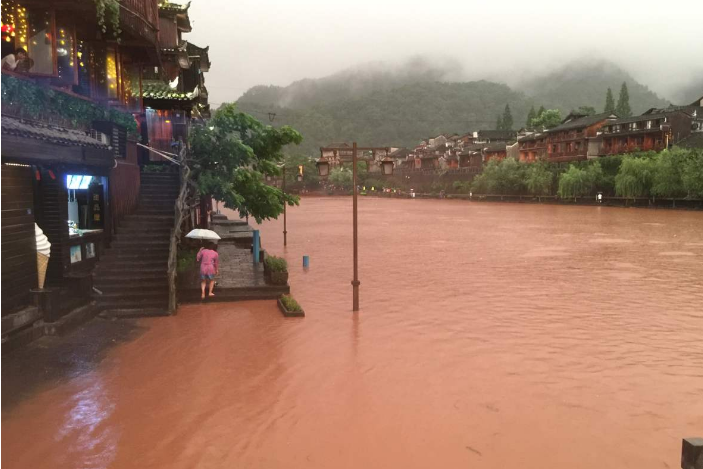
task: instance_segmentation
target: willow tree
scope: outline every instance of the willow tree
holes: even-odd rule
[[[225,207],[236,210],[243,216],[253,216],[259,223],[265,219],[276,218],[283,210],[284,204],[297,205],[298,198],[289,194],[285,194],[278,188],[268,185],[263,181],[266,175],[280,175],[279,164],[284,161],[283,146],[290,144],[299,144],[302,140],[301,134],[289,126],[278,128],[265,125],[253,117],[238,110],[235,104],[225,104],[217,110],[207,126],[196,126],[191,133],[189,163],[193,172],[193,179],[201,195],[210,196],[224,203]]]

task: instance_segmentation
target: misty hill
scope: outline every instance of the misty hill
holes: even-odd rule
[[[627,83],[631,108],[634,114],[639,114],[653,107],[667,107],[670,102],[659,97],[646,86],[639,83],[628,73],[609,61],[584,61],[574,63],[552,73],[532,79],[517,86],[536,101],[548,108],[559,108],[563,113],[583,105],[594,106],[598,111],[602,111],[605,104],[605,94],[608,87],[612,89],[616,102],[623,81]]]
[[[506,104],[510,104],[515,130],[523,126],[531,106],[561,109],[563,114],[580,106],[591,106],[600,111],[604,105],[606,88],[612,87],[616,101],[622,81],[627,81],[632,110],[638,114],[651,107],[661,107],[669,104],[613,64],[601,61],[592,65],[581,64],[569,66],[547,75],[526,81],[512,89],[506,85],[487,81],[449,82],[461,73],[460,67],[430,65],[418,58],[414,69],[411,63],[388,72],[379,66],[350,70],[317,80],[305,79],[284,87],[253,87],[237,101],[241,109],[267,121],[270,113],[275,113],[273,125],[290,124],[304,135],[304,143],[296,150],[314,155],[319,148],[331,142],[356,140],[362,145],[414,146],[423,138],[447,132],[463,133],[476,130],[494,128],[497,115],[501,114]]]
[[[390,68],[383,63],[372,63],[360,65],[319,79],[303,79],[284,87],[263,85],[252,87],[239,98],[238,103],[255,103],[259,105],[286,107],[296,109],[306,108],[342,99],[361,97],[376,91],[393,89],[407,84],[443,81],[459,81],[462,69],[457,63],[432,61],[421,57],[416,57],[397,67]]]

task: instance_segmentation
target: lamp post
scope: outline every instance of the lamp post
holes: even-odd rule
[[[283,215],[283,219],[284,223],[283,229],[284,247],[287,246],[287,219],[286,208],[287,204],[284,199]],[[286,168],[285,163],[282,167],[282,182],[281,189],[284,196],[285,196],[286,176]]]
[[[358,185],[357,181],[358,151],[370,151],[374,152],[380,150],[388,152],[388,148],[359,148],[354,141],[352,149],[352,155],[353,211],[353,279],[351,283],[353,288],[353,312],[359,311],[359,290],[360,282],[358,276]],[[323,156],[325,151],[336,151],[336,149],[330,148],[321,148],[321,157],[316,163],[319,176],[325,179],[329,174],[329,160]],[[392,174],[393,170],[393,161],[389,157],[390,163],[390,169],[384,164],[383,174],[388,175]]]

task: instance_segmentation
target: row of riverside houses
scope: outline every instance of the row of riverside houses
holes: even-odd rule
[[[501,159],[509,155],[517,157],[517,132],[500,130],[482,130],[461,135],[455,134],[444,134],[423,140],[413,149],[390,147],[384,150],[380,149],[359,156],[369,162],[368,171],[377,172],[381,171],[379,162],[386,158],[392,159],[396,168],[403,170],[432,170],[470,168],[478,172],[483,164],[493,158]],[[331,167],[351,161],[353,148],[346,143],[331,143],[321,151],[321,156],[328,160]]]
[[[540,132],[527,133],[518,138],[519,154],[520,161],[531,162],[541,158],[551,162],[570,162],[638,151],[660,151],[675,145],[687,147],[703,147],[700,141],[703,134],[703,96],[689,105],[668,107],[663,109],[652,108],[639,116],[620,118],[611,114],[581,115],[573,112],[566,117],[559,126]]]
[[[510,156],[524,162],[544,161],[563,163],[626,153],[651,150],[660,151],[675,145],[692,148],[703,148],[703,96],[691,104],[660,109],[652,108],[638,117],[620,118],[613,114],[584,115],[572,111],[557,127],[540,131],[527,131],[484,130],[462,134],[443,134],[423,140],[414,148],[389,148],[387,156],[383,151],[366,157],[377,161],[368,168],[379,172],[378,159],[388,157],[392,159],[396,168],[403,170],[437,170],[466,169],[470,172],[478,172],[483,165],[492,159],[501,160]],[[351,156],[351,147],[343,143],[332,143],[322,155],[330,160],[332,165]]]
[[[169,224],[173,225],[173,207],[179,183],[177,172],[158,174],[143,171],[146,164],[164,164],[167,160],[137,143],[174,153],[186,142],[190,126],[210,117],[203,73],[209,70],[208,50],[186,42],[181,35],[191,30],[187,6],[156,0],[120,0],[118,17],[100,16],[93,0],[58,2],[51,0],[2,1],[2,337],[26,332],[32,324],[61,320],[68,312],[87,305],[101,293],[105,301],[129,299],[128,291],[138,285],[148,291],[150,278],[160,284],[166,282],[166,258],[162,243],[169,244]],[[50,245],[39,252],[37,247],[45,235]],[[102,274],[102,285],[93,283]],[[138,270],[139,265],[155,268]],[[144,303],[146,298],[131,298]]]

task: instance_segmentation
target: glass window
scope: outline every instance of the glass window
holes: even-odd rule
[[[82,40],[78,40],[76,49],[77,49],[76,55],[78,71],[78,83],[74,90],[76,92],[84,96],[91,97],[91,72],[90,74],[91,66],[91,51],[87,43]]]
[[[56,47],[58,77],[61,82],[67,84],[74,84],[76,81],[76,66],[75,62],[76,56],[73,28],[61,23],[57,24],[57,49]]]
[[[92,54],[94,71],[95,97],[99,99],[118,99],[118,86],[117,63],[116,52],[114,47],[101,44],[94,44]]]
[[[53,24],[51,12],[36,8],[27,9],[16,2],[8,1],[2,1],[2,57],[13,53],[16,57],[20,49],[24,51],[23,57],[19,59],[13,69],[17,73],[33,73],[50,75],[54,73],[52,28]]]
[[[126,105],[128,110],[135,111],[141,111],[141,86],[140,67],[133,64],[125,64],[123,63],[121,68],[122,74],[122,102]]]
[[[19,70],[32,73],[52,75],[54,71],[53,58],[52,18],[50,13],[42,10],[34,9],[32,10],[27,10],[27,48],[28,57],[27,70]],[[21,36],[20,41],[24,38]]]

